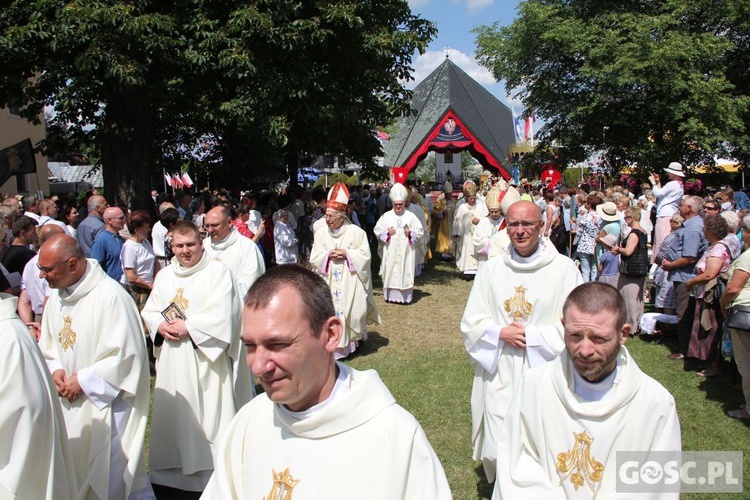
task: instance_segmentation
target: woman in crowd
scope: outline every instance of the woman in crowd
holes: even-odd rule
[[[616,204],[611,201],[607,201],[597,206],[596,210],[602,222],[601,223],[600,231],[596,239],[597,244],[596,255],[597,260],[604,250],[600,242],[601,238],[608,234],[612,234],[616,236],[617,240],[617,245],[621,244],[622,226]]]
[[[709,368],[697,373],[706,378],[723,375],[723,360],[718,349],[722,334],[723,319],[719,302],[719,294],[723,291],[724,279],[731,263],[739,254],[733,254],[731,247],[724,240],[729,232],[728,224],[724,218],[718,215],[709,215],[704,220],[704,235],[710,245],[697,262],[695,268],[696,276],[685,282],[686,287],[696,298],[693,325],[688,350],[688,357],[711,363]]]
[[[625,211],[625,222],[630,230],[628,235],[621,246],[613,248],[614,253],[619,254],[621,260],[617,287],[626,304],[628,322],[631,326],[633,332],[637,332],[644,309],[643,297],[645,282],[650,265],[647,243],[647,235],[640,224],[641,210],[637,207],[630,206]]]
[[[750,256],[750,215],[746,215],[741,222],[742,237],[746,250],[730,265],[727,273],[729,280],[726,288],[720,300],[721,308],[728,309],[736,305],[750,307]],[[750,420],[750,412],[748,408],[750,401],[750,331],[730,329],[732,342],[732,346],[737,367],[742,379],[742,386],[745,402],[738,410],[729,411],[728,416],[739,419]]]
[[[578,240],[577,250],[584,282],[592,281],[596,281],[597,273],[597,263],[595,255],[596,243],[596,238],[599,232],[599,228],[601,221],[596,209],[602,202],[601,198],[591,193],[586,199],[584,206],[586,213],[579,217],[577,230]]]
[[[121,280],[137,304],[139,311],[143,308],[151,290],[154,277],[158,267],[152,246],[148,239],[150,232],[150,215],[144,210],[137,210],[131,213],[127,221],[127,226],[131,236],[124,243],[120,255],[121,263],[124,271]]]
[[[655,260],[654,283],[657,290],[655,300],[655,306],[666,314],[674,315],[676,313],[675,308],[676,307],[673,283],[668,280],[668,272],[661,267],[662,260],[666,258],[667,252],[672,242],[677,235],[676,232],[681,226],[684,220],[682,216],[678,214],[674,214],[670,219],[670,225],[671,231],[664,239]]]
[[[202,197],[195,197],[191,202],[190,207],[190,211],[192,214],[192,221],[201,232],[205,231],[205,224],[206,204]]]
[[[73,204],[64,204],[62,208],[59,212],[59,218],[66,226],[68,232],[71,236],[75,238],[76,236],[77,229],[76,229],[79,218],[79,213],[77,207]]]

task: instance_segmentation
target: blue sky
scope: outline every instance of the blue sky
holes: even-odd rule
[[[513,101],[507,96],[503,83],[496,81],[488,70],[480,66],[474,58],[476,35],[470,32],[475,26],[490,25],[496,21],[505,26],[512,23],[519,0],[408,0],[412,12],[435,23],[438,29],[437,37],[432,41],[425,54],[416,56],[412,63],[415,81],[409,82],[407,86],[411,89],[428,76],[445,58],[447,52],[451,60],[486,88],[501,101],[512,107],[520,114],[522,107],[518,101]]]

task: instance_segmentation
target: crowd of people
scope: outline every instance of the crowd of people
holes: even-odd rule
[[[20,408],[14,423],[20,442],[8,451],[13,467],[0,468],[0,492],[23,498],[177,498],[188,495],[219,499],[267,497],[342,498],[361,490],[363,498],[451,498],[446,476],[419,423],[396,402],[374,371],[359,372],[340,362],[367,341],[368,328],[383,321],[373,292],[373,252],[379,254],[383,300],[406,306],[419,298],[415,290],[424,265],[433,257],[453,262],[463,278],[474,282],[459,326],[475,373],[471,397],[472,447],[497,498],[572,496],[581,486],[604,498],[616,491],[615,453],[630,450],[680,451],[681,439],[674,399],[660,384],[641,372],[623,344],[642,327],[646,286],[653,281],[662,324],[673,315],[681,350],[671,355],[707,378],[724,372],[725,346],[731,343],[746,399],[750,403],[750,345],[742,320],[750,330],[750,255],[750,211],[737,210],[735,192],[726,188],[705,198],[683,195],[681,164],[666,167],[666,184],[654,173],[639,195],[617,185],[600,193],[585,186],[528,193],[501,181],[486,190],[467,180],[457,194],[448,181],[432,194],[423,185],[347,186],[339,182],[327,190],[294,188],[285,193],[209,191],[153,194],[152,211],[113,206],[99,193],[90,193],[81,206],[71,198],[7,197],[0,206],[4,229],[0,279],[0,335],[6,336],[3,372],[19,381],[0,398]],[[338,474],[340,457],[369,466],[366,474]],[[146,471],[145,437],[151,395],[149,475]],[[28,478],[42,464],[47,479],[29,482]],[[750,419],[745,405],[728,416]],[[254,379],[263,387],[263,394],[255,395]]]

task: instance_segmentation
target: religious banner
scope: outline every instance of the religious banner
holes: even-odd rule
[[[30,139],[26,139],[7,148],[0,150],[0,186],[13,176],[21,174],[36,173],[36,162],[32,143]]]

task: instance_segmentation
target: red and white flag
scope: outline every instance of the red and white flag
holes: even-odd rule
[[[525,123],[525,140],[533,141],[534,136],[533,125],[535,121],[535,116],[532,114],[526,118]]]
[[[187,172],[186,172],[182,174],[181,180],[183,185],[188,188],[191,188],[194,184],[192,180]]]
[[[175,173],[173,176],[173,187],[178,189],[182,188],[182,184],[181,180],[180,175]]]
[[[164,172],[164,176],[166,184],[170,187],[172,187],[173,183],[172,177],[169,175],[165,173]]]

